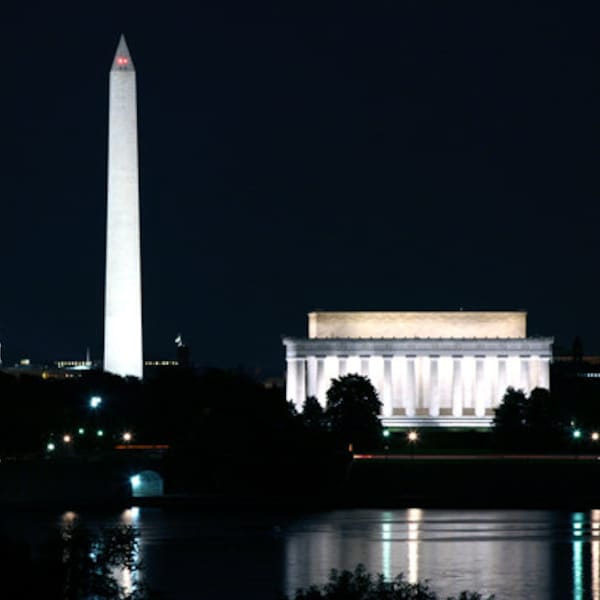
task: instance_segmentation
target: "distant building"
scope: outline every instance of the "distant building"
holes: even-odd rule
[[[324,407],[331,379],[350,373],[357,373],[370,378],[382,403],[382,420],[385,426],[409,427],[413,426],[486,427],[491,424],[494,409],[498,406],[507,387],[511,386],[528,392],[536,387],[549,388],[549,372],[553,338],[528,338],[526,332],[526,312],[314,312],[309,314],[308,338],[284,338],[287,367],[286,396],[300,410],[307,396],[315,396]]]

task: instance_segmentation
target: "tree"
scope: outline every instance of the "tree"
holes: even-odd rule
[[[327,392],[327,400],[325,416],[326,422],[331,431],[337,434],[344,444],[351,444],[355,447],[368,447],[380,444],[382,428],[378,416],[382,407],[376,391],[368,378],[357,374],[348,374],[332,380],[331,386]]]
[[[294,596],[294,600],[441,600],[437,594],[432,590],[427,582],[408,583],[402,573],[390,581],[386,580],[382,574],[373,575],[366,571],[364,565],[359,564],[354,571],[342,571],[332,570],[327,583],[322,586],[312,586],[307,589],[298,589]],[[478,593],[464,591],[459,594],[458,598],[448,598],[448,600],[484,600],[483,596]],[[493,595],[486,600],[493,600]]]
[[[302,421],[306,427],[313,430],[322,428],[324,424],[325,420],[324,412],[317,398],[313,396],[309,396],[304,403],[302,413]]]
[[[495,411],[493,424],[495,432],[504,445],[533,447],[543,444],[544,447],[558,443],[561,429],[561,421],[557,405],[553,397],[548,390],[541,388],[534,388],[528,398],[523,391],[509,387],[506,392],[499,407]]]
[[[43,598],[50,600],[78,600],[84,598],[94,598],[98,600],[142,600],[159,599],[159,595],[149,590],[137,581],[136,573],[141,567],[138,557],[138,531],[129,526],[108,527],[96,535],[76,521],[56,534],[45,544],[39,557],[32,558],[27,548],[22,545],[6,539],[0,539],[0,557],[5,562],[8,557],[11,577],[2,582],[1,596],[14,599]],[[131,585],[128,589],[119,584],[117,575],[127,572],[131,577]]]
[[[516,390],[510,386],[506,391],[499,406],[495,410],[495,414],[493,422],[494,430],[498,433],[506,434],[510,435],[522,431],[525,425],[525,414],[526,396],[522,390]]]

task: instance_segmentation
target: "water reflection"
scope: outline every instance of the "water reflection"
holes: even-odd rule
[[[572,541],[573,549],[572,567],[573,575],[573,600],[583,600],[584,571],[583,566],[583,527],[585,518],[583,513],[578,512],[572,514],[573,543]]]
[[[41,545],[45,540],[43,532],[50,525],[65,528],[77,518],[94,533],[119,523],[136,526],[141,532],[138,558],[145,563],[144,579],[150,586],[168,591],[169,596],[183,600],[198,597],[227,600],[243,596],[276,597],[281,591],[291,596],[297,588],[326,582],[330,569],[353,569],[360,562],[370,571],[382,573],[390,579],[403,572],[409,581],[429,579],[440,597],[455,596],[463,589],[478,591],[485,596],[495,593],[497,598],[526,598],[530,600],[600,600],[600,509],[580,511],[452,510],[411,509],[401,510],[345,510],[296,515],[225,511],[221,512],[166,511],[156,508],[133,509],[116,514],[80,514],[72,512],[48,515],[31,512],[0,514],[0,524],[9,538],[28,540],[32,544]],[[119,573],[119,581],[129,592],[136,582],[130,572]]]
[[[337,511],[304,519],[296,526],[290,526],[285,536],[286,593],[292,594],[294,590],[312,583],[324,583],[331,569],[352,569],[361,562],[372,572],[381,572],[388,581],[402,572],[410,583],[429,578],[440,593],[451,595],[467,588],[489,594],[506,589],[507,577],[511,579],[511,597],[550,598],[551,583],[544,581],[551,573],[551,544],[547,542],[555,532],[549,511],[447,511],[412,508],[404,510]],[[542,589],[542,594],[536,595],[536,589]]]
[[[391,511],[385,511],[382,516],[382,572],[387,581],[393,577],[391,570],[391,558],[392,536],[392,523],[393,519]]]
[[[600,510],[595,509],[590,512],[591,528],[591,533],[592,537],[591,544],[591,576],[592,580],[591,584],[592,594],[592,600],[600,600],[600,541],[598,538],[600,535]]]
[[[114,568],[113,573],[118,583],[123,589],[126,595],[131,595],[134,590],[134,586],[140,582],[139,571],[133,571],[126,567],[124,568]],[[119,520],[120,524],[130,526],[137,527],[139,523],[140,513],[139,507],[132,507],[122,512]],[[142,540],[138,538],[138,542],[135,547],[133,559],[136,564],[141,563],[141,546]]]
[[[419,526],[422,519],[422,510],[416,508],[408,509],[408,579],[409,583],[417,583],[419,576]]]

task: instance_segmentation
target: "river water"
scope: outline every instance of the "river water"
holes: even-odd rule
[[[143,507],[130,509],[116,514],[15,512],[0,517],[0,532],[29,541],[35,547],[44,540],[50,527],[58,527],[76,517],[92,528],[119,523],[134,524],[140,531],[140,557],[144,564],[143,577],[152,586],[165,592],[167,597],[176,600],[195,599],[276,598],[280,592],[291,594],[296,588],[325,582],[331,569],[352,569],[361,562],[370,570],[392,577],[402,572],[409,581],[429,579],[432,587],[442,595],[457,594],[464,589],[495,595],[497,599],[558,600],[600,600],[600,510],[581,511],[397,509],[340,510],[307,514],[167,510]],[[129,574],[121,574],[121,583],[129,584]]]

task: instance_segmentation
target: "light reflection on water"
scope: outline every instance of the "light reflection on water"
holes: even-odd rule
[[[120,523],[136,526],[140,532],[139,559],[143,559],[145,581],[151,586],[168,591],[169,597],[181,599],[201,597],[227,600],[240,597],[273,598],[281,591],[291,594],[298,588],[325,582],[331,569],[353,569],[359,562],[390,579],[402,571],[409,582],[429,579],[433,588],[445,597],[466,589],[488,594],[495,593],[498,600],[524,598],[539,600],[600,600],[600,509],[577,512],[548,511],[399,509],[395,510],[342,510],[303,515],[225,511],[165,511],[155,508],[134,508],[118,514],[77,514],[69,511],[51,518],[28,512],[0,515],[0,531],[17,532],[30,542],[41,541],[42,519],[62,527],[79,518],[93,530]],[[130,572],[120,572],[119,581],[128,591],[135,583]]]
[[[600,510],[571,514],[554,511],[455,511],[409,509],[389,511],[341,511],[313,517],[310,524],[303,522],[291,527],[286,538],[286,588],[288,593],[311,582],[324,583],[331,569],[352,568],[360,561],[372,572],[381,572],[388,580],[402,572],[412,584],[420,579],[430,579],[432,587],[443,595],[457,594],[460,590],[468,589],[486,594],[497,593],[497,598],[584,599],[600,600],[600,536]],[[326,561],[297,561],[298,555],[311,556],[324,546],[329,549]],[[322,526],[321,520],[327,521],[327,527]]]
[[[129,595],[133,593],[134,587],[141,579],[138,571],[133,571],[127,567],[122,568],[114,567],[112,571],[117,583],[122,587],[125,594]],[[96,528],[107,525],[125,525],[135,527],[137,530],[139,523],[140,507],[132,507],[121,512],[118,516],[117,521],[103,524],[96,524]],[[60,516],[59,527],[63,534],[80,519],[82,525],[87,525],[85,518],[73,511],[66,511]],[[143,541],[143,536],[140,536],[134,552],[133,558],[136,563],[141,563],[141,552]],[[92,548],[92,557],[95,552]]]

